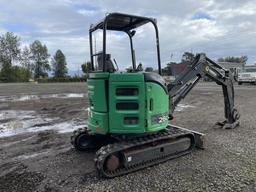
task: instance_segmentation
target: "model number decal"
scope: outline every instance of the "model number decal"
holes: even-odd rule
[[[159,114],[156,114],[151,116],[151,124],[154,125],[152,124],[157,124],[162,123],[168,121],[168,113],[163,113]]]

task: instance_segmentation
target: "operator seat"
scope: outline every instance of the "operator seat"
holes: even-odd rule
[[[114,65],[111,59],[111,54],[106,54],[106,61],[105,63],[106,67],[106,71],[109,72],[114,72],[116,71],[114,67]],[[102,53],[97,56],[98,69],[103,71],[103,55]]]

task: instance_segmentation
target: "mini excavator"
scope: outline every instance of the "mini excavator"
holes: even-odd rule
[[[161,75],[159,36],[157,24],[155,19],[146,17],[130,15],[121,13],[108,13],[104,19],[96,24],[91,26],[89,30],[91,63],[88,81],[88,97],[89,101],[88,122],[88,127],[74,131],[71,137],[71,143],[78,151],[97,150],[95,158],[95,167],[100,176],[110,178],[122,175],[164,162],[165,161],[187,154],[197,148],[204,148],[204,134],[169,124],[169,120],[173,118],[173,111],[178,104],[192,89],[197,84],[201,78],[208,77],[222,87],[224,96],[225,120],[217,124],[224,129],[232,129],[239,126],[239,119],[240,115],[234,105],[234,90],[232,80],[232,74],[227,70],[208,58],[205,54],[197,54],[191,66],[185,69],[179,77],[173,82],[168,84]],[[147,23],[151,23],[154,27],[156,40],[157,61],[158,67],[157,73],[153,72],[145,72],[141,70],[141,65],[136,65],[135,52],[133,45],[133,37],[136,33],[136,29]],[[125,72],[120,72],[111,59],[111,55],[107,53],[106,46],[106,30],[111,30],[126,33],[129,38],[131,51],[132,67]],[[103,32],[102,51],[94,53],[92,33],[99,30]]]

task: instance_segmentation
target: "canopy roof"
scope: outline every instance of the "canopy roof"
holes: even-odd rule
[[[90,29],[90,31],[94,31],[98,29],[103,29],[104,23],[105,22],[107,22],[107,30],[125,31],[129,31],[132,30],[149,22],[155,23],[154,22],[156,21],[154,19],[146,17],[137,16],[119,13],[110,13],[101,21],[95,25],[92,25]]]

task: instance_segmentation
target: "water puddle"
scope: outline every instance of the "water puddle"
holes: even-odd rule
[[[86,120],[72,120],[64,122],[56,122],[59,118],[50,118],[44,117],[38,114],[37,115],[35,111],[11,110],[7,110],[5,111],[1,111],[0,116],[0,137],[7,137],[26,133],[43,131],[48,130],[54,130],[58,132],[59,133],[64,133],[71,132],[75,129],[81,128],[86,126],[87,122]]]
[[[188,108],[194,108],[194,106],[186,104],[178,104],[175,109],[176,112],[180,112],[183,111]]]
[[[63,93],[59,94],[55,94],[37,95],[22,95],[4,96],[0,96],[0,102],[10,101],[11,102],[27,101],[44,99],[53,98],[65,99],[70,98],[84,98],[88,95],[87,94],[79,93]]]

